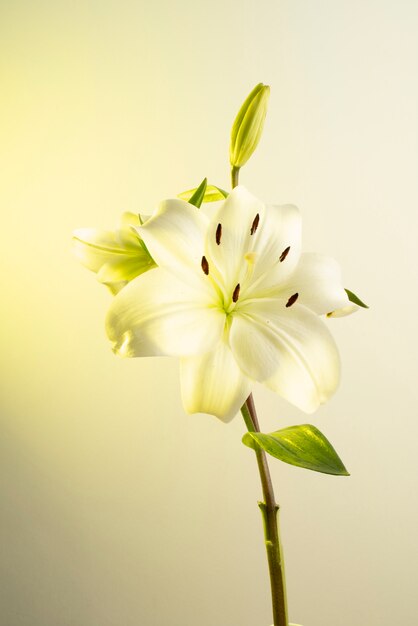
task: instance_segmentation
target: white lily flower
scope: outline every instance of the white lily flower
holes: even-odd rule
[[[306,412],[312,412],[335,392],[339,379],[339,356],[332,336],[319,316],[349,305],[348,297],[341,284],[339,267],[333,259],[315,254],[301,254],[301,219],[298,209],[291,205],[267,207],[240,185],[234,189],[211,217],[184,201],[177,199],[164,201],[153,217],[139,230],[158,267],[134,279],[114,299],[107,317],[107,331],[117,354],[128,357],[165,355],[180,357],[182,397],[186,411],[211,413],[225,421],[232,419],[244,403],[256,381],[264,384]]]
[[[73,250],[76,256],[84,266],[96,273],[99,281],[107,286],[113,294],[118,293],[130,280],[156,266],[154,262],[143,243],[139,233],[141,222],[139,216],[133,213],[125,212],[121,218],[119,228],[115,232],[89,228],[79,229],[73,233]]]

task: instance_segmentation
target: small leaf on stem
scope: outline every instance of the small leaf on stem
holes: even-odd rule
[[[290,427],[268,434],[253,432],[246,433],[242,440],[244,444],[255,450],[263,450],[275,458],[292,465],[327,474],[345,476],[349,475],[341,460],[332,445],[322,433],[315,427],[309,424],[304,424]]]

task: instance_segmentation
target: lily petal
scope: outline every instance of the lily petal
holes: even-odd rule
[[[204,253],[204,239],[208,221],[207,217],[196,207],[180,199],[171,199],[163,202],[151,218],[139,229],[140,233],[157,265],[166,269],[174,274],[178,274],[186,271],[190,278],[194,273],[201,274],[201,260]]]
[[[293,205],[288,204],[277,206],[268,206],[263,219],[260,223],[253,250],[255,256],[254,269],[249,286],[245,291],[246,298],[256,294],[259,297],[266,294],[279,285],[283,284],[294,271],[299,262],[301,250],[301,236],[302,232],[301,215],[297,207]]]
[[[94,272],[98,272],[101,266],[106,262],[114,255],[124,255],[126,254],[118,239],[117,234],[113,231],[108,231],[90,228],[85,228],[74,231],[72,245],[74,254],[83,265]]]
[[[114,231],[107,231],[95,229],[80,229],[75,231],[72,244],[73,251],[82,264],[92,271],[97,273],[98,280],[109,287],[112,293],[117,293],[130,280],[155,266],[154,262],[141,241],[137,228],[140,224],[138,215],[126,212],[121,216],[120,227]]]
[[[121,244],[128,248],[131,247],[137,247],[140,239],[139,234],[139,228],[141,224],[138,213],[137,215],[131,212],[124,212],[120,219],[120,227],[118,231],[118,234]]]
[[[301,255],[299,263],[295,271],[289,279],[283,289],[283,297],[287,298],[298,292],[298,303],[304,305],[319,315],[342,309],[351,305],[342,283],[340,266],[334,259],[324,255],[313,253],[306,253]],[[350,309],[351,312],[356,309]]]
[[[183,403],[186,411],[190,413],[202,412],[216,416],[225,422],[230,421],[240,409],[251,392],[251,382],[241,371],[227,343],[221,340],[216,349],[201,356],[193,356],[180,359],[180,373]]]
[[[258,214],[258,222],[264,218],[265,207],[263,203],[252,195],[243,186],[238,186],[231,192],[226,200],[221,204],[212,219],[208,229],[206,241],[206,255],[213,263],[220,281],[227,290],[226,297],[242,279],[245,274],[247,266],[245,258],[252,251],[255,239],[251,234],[251,230],[256,231],[255,223]]]
[[[185,356],[208,352],[219,341],[224,329],[225,315],[218,309],[211,306],[204,296],[205,290],[197,291],[162,268],[155,268],[131,281],[113,300],[106,319],[106,327],[109,338],[114,343],[114,351],[122,356],[132,357],[165,355],[170,356]]]
[[[315,314],[304,306],[296,304],[288,308],[277,299],[265,299],[243,305],[233,319],[230,334],[230,343],[232,351],[241,369],[248,377],[262,382],[293,404],[308,413],[314,411],[333,394],[338,385],[340,368],[338,352],[334,341],[324,322]]]
[[[150,217],[144,219],[144,215],[141,222],[138,213],[135,213],[127,211],[121,215],[120,224],[121,228],[126,227],[132,227],[139,228],[144,221]]]
[[[353,313],[357,312],[360,308],[359,306],[353,303],[350,303],[350,304],[346,306],[336,310],[327,313],[327,318],[334,317],[344,317]]]
[[[155,266],[152,260],[146,252],[142,249],[138,249],[138,253],[135,257],[119,258],[113,258],[102,265],[97,274],[97,277],[99,281],[105,284],[123,281],[130,281],[134,278]]]

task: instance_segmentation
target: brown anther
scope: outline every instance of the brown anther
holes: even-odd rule
[[[258,212],[253,221],[250,232],[250,235],[252,235],[256,232],[259,222],[260,217]]]
[[[203,271],[207,276],[209,273],[209,265],[207,260],[205,256],[202,257],[201,266]]]
[[[222,230],[222,225],[219,223],[216,230],[216,242],[218,246],[221,242]]]
[[[287,303],[286,304],[286,308],[290,307],[295,303],[298,298],[299,294],[297,293],[295,293],[289,298]]]
[[[284,261],[288,254],[290,250],[290,246],[288,246],[282,253],[280,256],[279,261],[282,262]]]
[[[232,299],[235,304],[238,300],[240,291],[240,284],[238,283],[235,288],[233,293],[232,298]]]

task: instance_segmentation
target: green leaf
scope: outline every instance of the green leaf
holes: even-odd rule
[[[361,301],[359,297],[351,291],[347,289],[345,289],[345,290],[350,301],[361,307],[366,308],[370,308],[365,303]]]
[[[327,474],[347,476],[349,475],[341,460],[332,445],[317,428],[309,424],[304,424],[286,428],[269,434],[250,432],[246,433],[243,438],[243,443],[254,450],[263,450],[275,458],[292,465]]]
[[[228,192],[227,192],[220,188],[213,185],[207,185],[204,195],[203,199],[203,203],[212,202],[223,200],[228,196]],[[193,188],[195,189],[188,190],[178,194],[178,198],[182,199],[186,201],[190,202],[190,200],[196,192],[198,188]]]
[[[223,198],[227,198],[229,194],[229,193],[221,188],[214,186],[214,190],[215,188],[219,193],[219,194],[223,196]]]
[[[198,208],[200,208],[201,204],[202,204],[207,186],[207,178],[204,178],[202,182],[192,195],[189,200],[189,203],[192,204]]]

